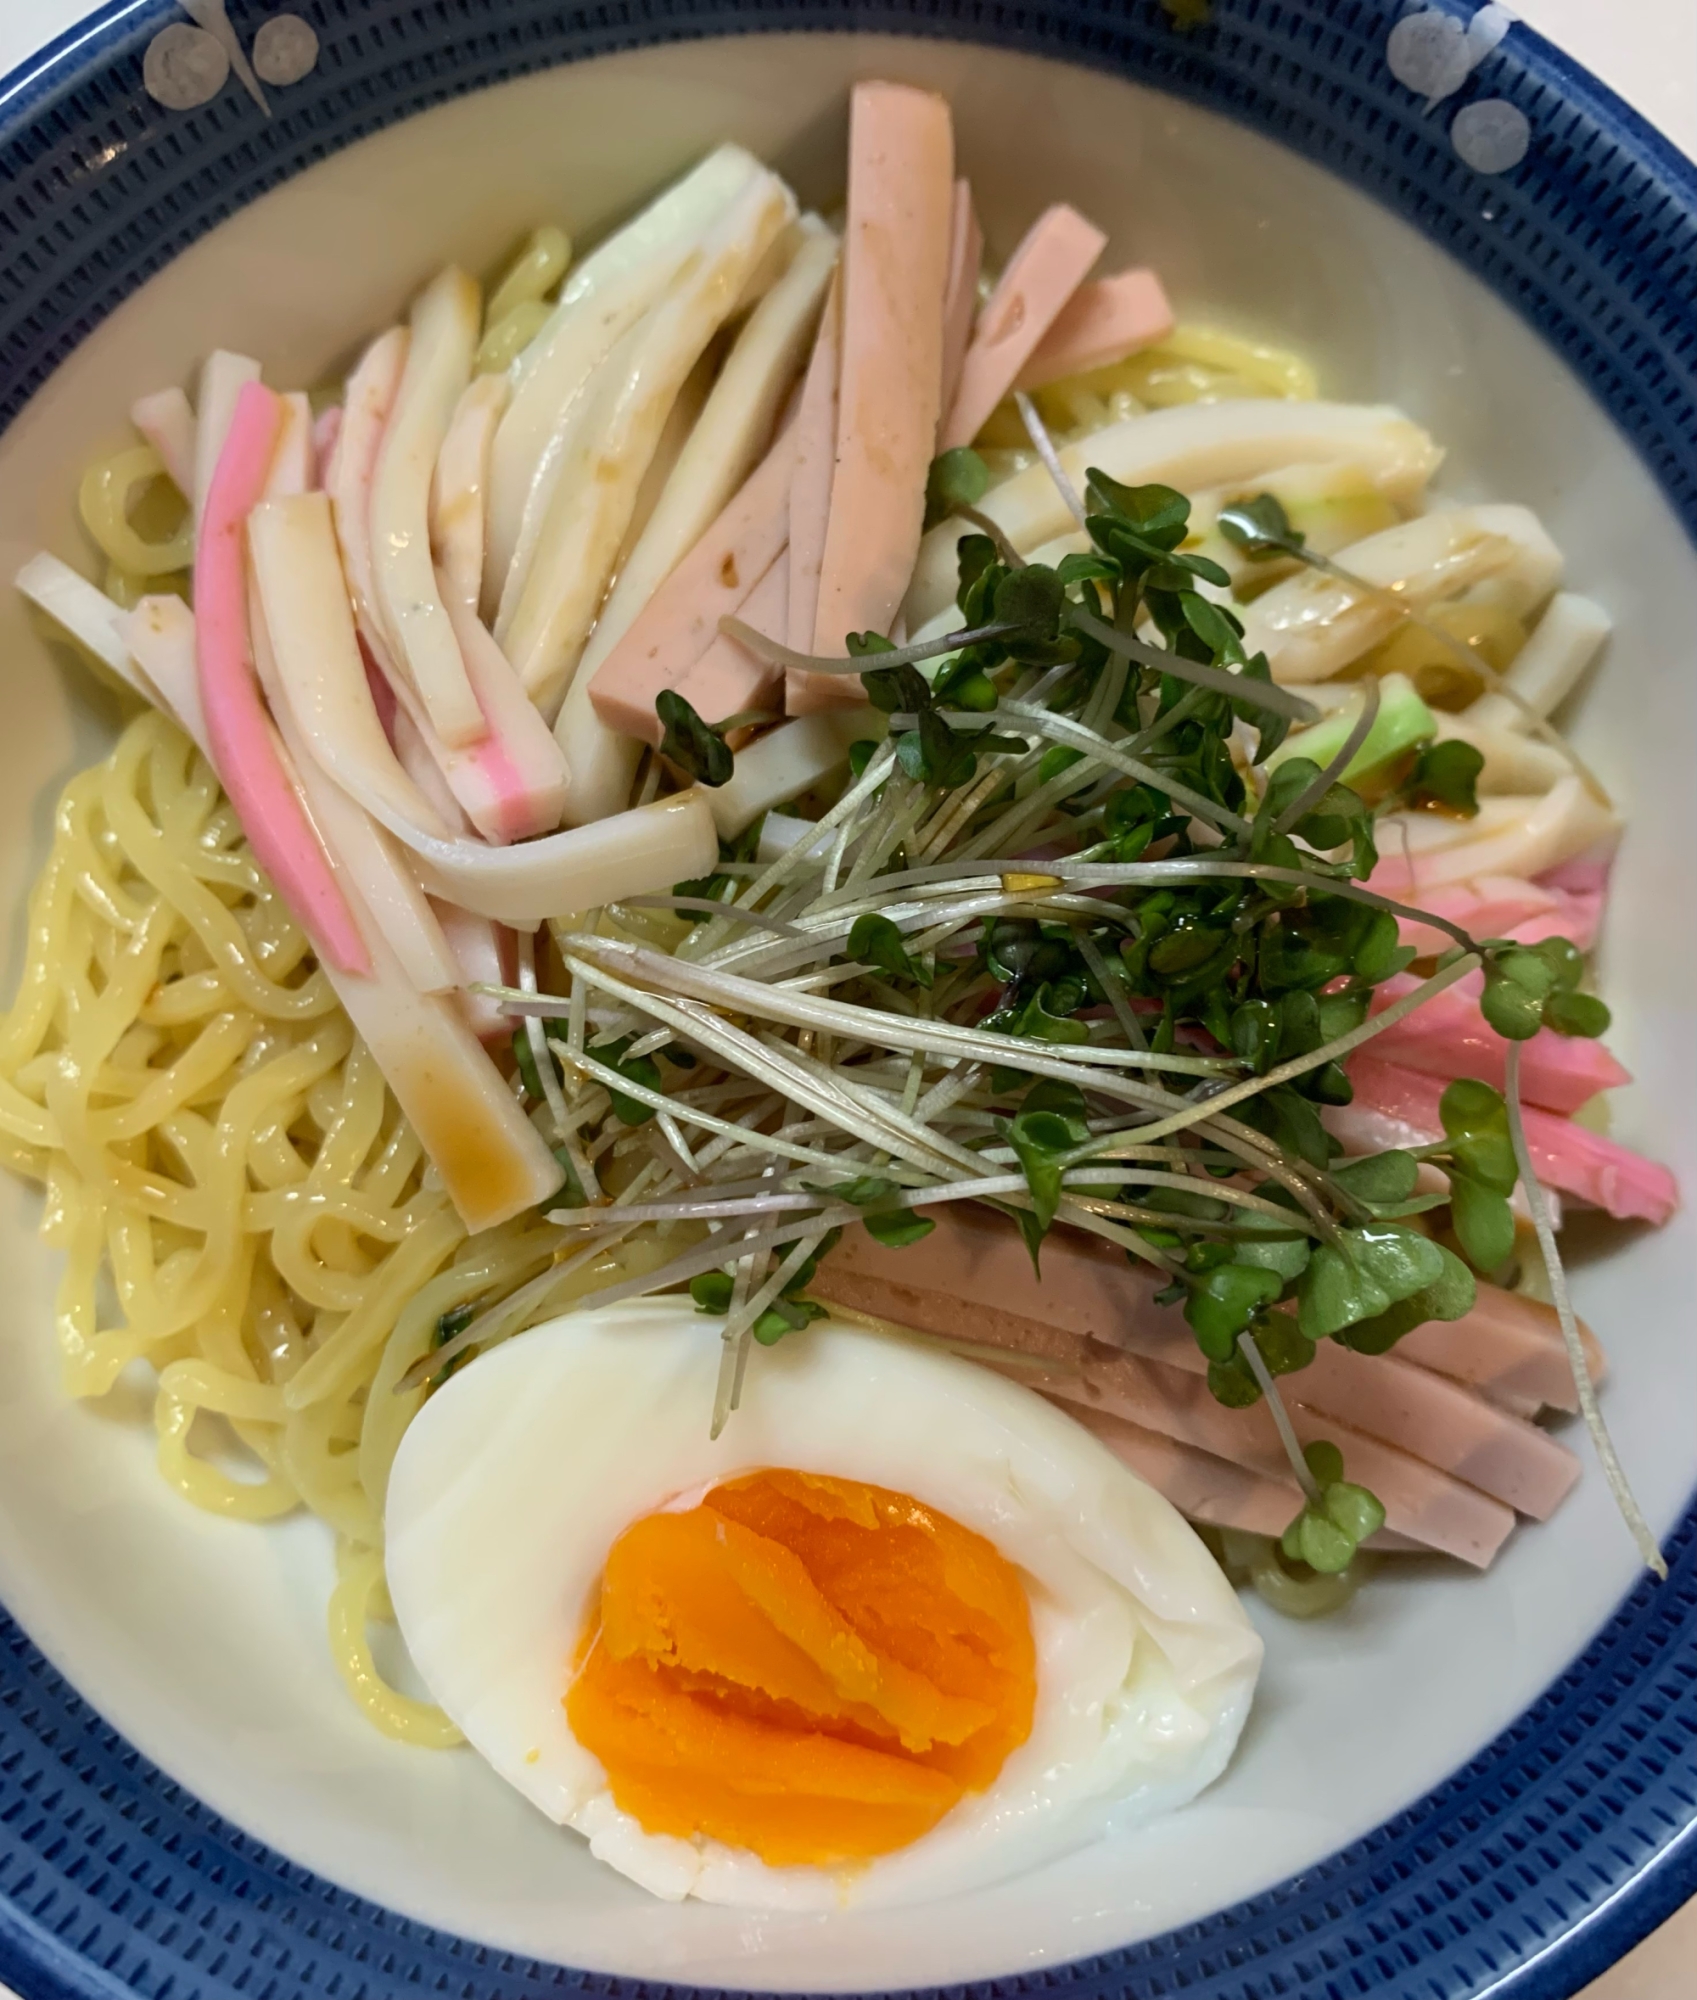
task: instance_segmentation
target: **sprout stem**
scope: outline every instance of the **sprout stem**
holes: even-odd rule
[[[557,1142],[566,1142],[570,1135],[569,1114],[560,1085],[557,1068],[547,1045],[542,1021],[528,1017],[522,1024]],[[517,969],[520,988],[532,996],[538,991],[533,936],[520,931],[517,946]]]
[[[1122,1032],[1131,1048],[1141,1051],[1147,1050],[1148,1044],[1143,1029],[1126,998],[1122,983],[1114,969],[1086,930],[1080,929],[1075,934],[1075,942],[1088,969],[1104,992]]]
[[[825,1232],[820,1230],[802,1237],[750,1298],[734,1305],[723,1330],[726,1357],[735,1357],[722,1413],[716,1404],[710,1436],[717,1439],[731,1411],[738,1406],[752,1330],[760,1315],[773,1303],[822,1242]],[[723,1365],[720,1380],[724,1383]]]
[[[940,1056],[964,1056],[1076,1082],[1080,1071],[1153,1070],[1195,1078],[1216,1078],[1236,1060],[1070,1044],[1064,1057],[1049,1046],[941,1020],[904,1019],[885,1010],[803,994],[695,964],[683,964],[640,946],[578,935],[564,940],[564,949],[612,993],[639,1008],[650,1008],[654,989],[794,1027],[848,1035],[875,1046]],[[612,963],[644,986],[625,985],[607,969]],[[1133,1101],[1162,1103],[1160,1096],[1142,1090]],[[527,997],[496,988],[502,998],[523,1003]]]
[[[1142,642],[1080,607],[1069,606],[1069,621],[1114,653],[1209,691],[1300,722],[1316,722],[1321,712],[1308,700],[1275,683],[1265,682],[1193,661]]]
[[[1080,528],[1085,528],[1087,519],[1085,508],[1075,487],[1066,472],[1050,435],[1032,398],[1025,391],[1015,391],[1015,403],[1033,447],[1048,473],[1062,500]]]
[[[1246,1330],[1238,1336],[1238,1349],[1261,1389],[1280,1439],[1305,1498],[1310,1505],[1318,1506],[1322,1499],[1321,1492],[1307,1463],[1282,1396],[1252,1334]]]
[[[1168,797],[1174,803],[1211,826],[1243,835],[1250,833],[1250,822],[1241,815],[1121,751],[1100,734],[1064,716],[1025,702],[1002,701],[996,713],[1029,724],[1035,731],[1053,741],[1071,747]]]
[[[1408,994],[1346,1034],[1308,1054],[1291,1059],[1260,1076],[1249,1078],[1137,1132],[1143,1144],[1186,1129],[1251,1097],[1335,1061],[1392,1026],[1439,993],[1477,968],[1481,961],[1476,954],[1467,954]]]
[[[1532,1161],[1519,1101],[1521,1043],[1510,1041],[1507,1045],[1504,1091],[1512,1144],[1580,1404],[1610,1491],[1647,1567],[1665,1582],[1669,1571],[1655,1537],[1636,1500],[1601,1411],[1581,1339],[1555,1237],[1546,1194]]]
[[[1026,560],[1014,546],[998,523],[978,507],[967,505],[955,509],[958,516],[966,520],[994,543],[999,558],[1006,567],[1017,570],[1028,566]]]
[[[1380,683],[1375,675],[1365,681],[1362,708],[1344,742],[1333,757],[1285,808],[1273,824],[1273,836],[1287,835],[1328,793],[1341,780],[1369,735],[1378,717],[1381,699]]]
[[[884,668],[918,664],[956,652],[968,646],[1014,636],[1024,628],[1009,622],[994,622],[901,647],[857,657],[810,655],[758,631],[739,618],[727,614],[719,620],[720,630],[761,661],[790,670],[844,676],[858,675]]]

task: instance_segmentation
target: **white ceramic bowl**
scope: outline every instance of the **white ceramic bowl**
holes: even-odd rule
[[[82,561],[71,503],[82,465],[121,432],[128,403],[221,345],[261,355],[274,382],[322,378],[446,259],[484,268],[521,229],[547,217],[588,236],[718,138],[736,137],[791,175],[806,198],[832,198],[850,79],[888,73],[946,90],[993,248],[1004,253],[1043,202],[1074,196],[1112,233],[1111,259],[1153,263],[1185,313],[1269,336],[1311,355],[1330,397],[1397,402],[1448,447],[1444,491],[1531,504],[1569,555],[1571,584],[1610,606],[1618,632],[1573,717],[1575,737],[1631,815],[1601,954],[1619,1054],[1640,1081],[1616,1099],[1615,1130],[1697,1186],[1696,966],[1689,883],[1697,841],[1696,555],[1644,466],[1571,369],[1460,264],[1343,181],[1221,117],[1109,77],[1002,50],[896,39],[750,36],[619,55],[459,99],[332,155],[197,241],[92,332],[0,440],[0,574],[40,545]],[[321,1632],[331,1547],[315,1521],[257,1530],[194,1513],[154,1475],[146,1382],[125,1382],[104,1406],[71,1405],[61,1392],[50,1323],[55,1261],[37,1245],[38,1196],[0,1183],[0,1266],[9,1274],[0,1362],[0,1597],[52,1661],[117,1729],[201,1801],[285,1855],[394,1910],[510,1951],[635,1977],[794,1990],[868,1990],[1007,1974],[1103,1952],[1268,1888],[1366,1833],[1471,1757],[1561,1673],[1636,1578],[1632,1547],[1594,1470],[1550,1526],[1522,1530],[1487,1578],[1411,1560],[1320,1626],[1291,1626],[1254,1609],[1270,1640],[1264,1687],[1238,1760],[1222,1784],[1180,1817],[986,1893],[935,1907],[817,1920],[653,1904],[534,1813],[471,1755],[406,1751],[371,1732],[336,1682]],[[1691,1306],[1697,1232],[1688,1209],[1660,1234],[1600,1233],[1576,1292],[1612,1357],[1607,1413],[1653,1524],[1671,1527],[1693,1484],[1697,1362]],[[8,988],[19,962],[24,891],[43,855],[57,787],[110,740],[117,708],[87,674],[49,655],[10,595],[0,595],[7,714],[0,735],[0,878]]]

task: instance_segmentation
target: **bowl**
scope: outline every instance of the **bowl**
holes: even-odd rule
[[[1388,46],[1401,9],[1372,0],[848,7],[837,0],[644,0],[569,12],[548,0],[297,0],[317,31],[316,65],[260,108],[234,79],[199,109],[167,111],[143,89],[144,52],[175,10],[126,0],[0,88],[0,571],[42,545],[74,559],[73,488],[85,461],[120,432],[128,403],[220,345],[261,354],[276,381],[317,380],[448,258],[481,268],[537,219],[589,235],[720,137],[743,140],[818,201],[834,197],[850,81],[885,74],[946,91],[994,249],[1003,253],[1045,201],[1073,195],[1193,313],[1301,348],[1334,397],[1397,402],[1447,445],[1446,490],[1534,505],[1618,629],[1572,719],[1577,743],[1624,799],[1630,825],[1602,951],[1621,1055],[1641,1081],[1616,1101],[1615,1129],[1697,1186],[1689,857],[1697,848],[1697,687],[1685,668],[1697,599],[1697,173],[1594,82],[1518,25],[1435,110]],[[39,1202],[8,1180],[0,1191],[0,1256],[10,1277],[0,1379],[0,1975],[24,1996],[448,1992],[488,2000],[555,1991],[870,1991],[994,1982],[998,1993],[1558,1999],[1603,1968],[1697,1888],[1697,1567],[1690,1213],[1656,1236],[1601,1238],[1576,1275],[1577,1298],[1612,1355],[1608,1418],[1672,1565],[1668,1583],[1643,1580],[1595,1469],[1551,1525],[1522,1532],[1486,1579],[1414,1563],[1318,1628],[1277,1624],[1253,1722],[1229,1776],[1185,1814],[987,1892],[913,1910],[792,1918],[653,1904],[541,1820],[472,1758],[405,1750],[371,1733],[335,1681],[320,1632],[332,1552],[313,1521],[258,1531],[187,1510],[153,1474],[144,1382],[88,1409],[62,1396],[50,1331],[54,1262],[36,1241]],[[105,689],[43,648],[8,594],[0,610],[9,713],[0,741],[0,881],[10,990],[21,955],[22,906],[61,782],[109,742],[118,712]],[[235,7],[244,41],[272,9]]]

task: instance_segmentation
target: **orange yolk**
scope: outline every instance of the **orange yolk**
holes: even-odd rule
[[[905,1494],[847,1480],[769,1469],[713,1487],[696,1508],[639,1519],[611,1548],[581,1667],[564,1700],[574,1736],[604,1764],[614,1801],[651,1833],[710,1836],[777,1865],[840,1865],[892,1851],[923,1835],[967,1793],[984,1790],[1031,1729],[1037,1680],[1029,1607],[1019,1575],[987,1540]]]

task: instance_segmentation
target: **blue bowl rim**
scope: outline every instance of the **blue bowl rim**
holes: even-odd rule
[[[1430,1996],[1434,2000],[1566,2000],[1697,1893],[1697,1788],[1672,1781],[1697,1753],[1697,1505],[1668,1539],[1669,1583],[1641,1579],[1582,1655],[1497,1739],[1423,1798],[1324,1862],[1253,1898],[1162,1936],[1078,1964],[926,1993],[970,1997],[1050,1992],[1144,2000],[1181,1992],[1198,2000]],[[662,2000],[707,2000],[700,1990],[565,1970],[447,1935],[352,1896],[222,1821],[110,1729],[0,1608],[0,1978],[28,2000],[115,2000],[115,1995],[250,1992],[274,1996],[342,1989],[345,1966],[358,2000],[425,1982],[469,2000],[505,2000],[561,1987]],[[1291,130],[1207,76],[1204,36],[1138,68],[1071,32],[1091,0],[1057,0],[1011,12],[981,0],[636,0],[567,31],[553,52],[483,61],[472,73],[341,119],[330,142],[305,141],[278,168],[250,173],[233,196],[200,196],[186,225],[112,277],[82,317],[20,361],[0,307],[0,425],[5,425],[92,326],[197,235],[317,158],[452,96],[565,60],[711,34],[858,29],[979,41],[1087,63],[1223,111],[1338,171],[1322,126]],[[1600,81],[1521,23],[1483,73],[1508,98],[1564,105],[1597,159],[1637,175],[1667,201],[1677,242],[1697,248],[1697,166]],[[111,0],[0,81],[0,163],[84,86],[107,84],[176,10],[172,0]],[[1674,382],[1675,419],[1645,405],[1618,370],[1594,386],[1697,541],[1697,356]],[[1219,31],[1247,22],[1382,42],[1399,0],[1215,0]],[[113,1873],[129,1855],[126,1881],[224,1941],[206,1968],[174,1943],[181,1926],[132,1918]],[[1424,181],[1386,204],[1455,253],[1455,214],[1431,193],[1443,174],[1427,162]],[[440,0],[430,12],[482,18],[543,12],[549,0]],[[1528,318],[1526,286],[1473,247],[1463,261]],[[409,0],[323,0],[341,19],[401,10]],[[95,1874],[73,1849],[105,1815],[105,1847]],[[1697,284],[1649,274],[1680,310],[1697,303]],[[1612,1779],[1621,1785],[1607,1812],[1586,1811],[1587,1797]],[[1537,1896],[1547,1905],[1543,1932],[1521,1906]],[[1120,17],[1155,0],[1103,0]],[[1463,19],[1471,0],[1426,0]],[[1573,359],[1579,337],[1542,334]],[[63,1882],[42,1901],[41,1875],[57,1868]],[[1471,1898],[1473,1922],[1443,1915]],[[104,1891],[105,1922],[83,1906]],[[1666,297],[1645,310],[1665,327]],[[1524,194],[1524,171],[1504,179]]]

